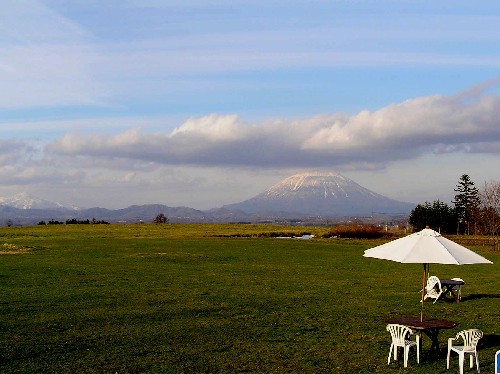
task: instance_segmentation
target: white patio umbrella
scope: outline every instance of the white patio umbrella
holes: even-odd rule
[[[364,256],[368,257],[388,260],[403,263],[420,263],[424,265],[422,284],[422,295],[421,320],[423,320],[423,305],[425,284],[427,276],[428,265],[432,263],[437,264],[452,264],[456,265],[471,264],[492,264],[492,262],[472,251],[444,237],[439,233],[431,229],[427,228],[417,232],[373,248],[369,249],[364,252]]]

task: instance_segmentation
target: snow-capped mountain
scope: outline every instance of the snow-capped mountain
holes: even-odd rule
[[[248,200],[205,211],[201,211],[186,207],[172,207],[155,204],[132,206],[123,209],[113,210],[102,208],[83,209],[35,197],[26,193],[20,193],[9,198],[0,197],[0,222],[10,221],[17,225],[33,225],[39,222],[53,220],[64,222],[69,219],[86,220],[96,219],[113,223],[120,222],[134,223],[139,222],[150,222],[158,213],[164,213],[172,222],[259,222],[272,220],[289,221],[299,219],[311,222],[332,218],[361,217],[387,215],[395,216],[406,215],[414,208],[414,204],[396,201],[364,188],[350,179],[335,173],[320,173],[315,172],[294,175],[283,180],[262,193]]]
[[[293,212],[318,216],[364,216],[376,214],[405,214],[414,208],[414,204],[396,201],[364,188],[352,180],[336,173],[322,173],[314,172],[293,175],[276,184],[264,192],[248,200],[239,203],[223,206],[228,209],[237,209],[249,213],[253,213],[261,211]]]
[[[0,205],[8,206],[13,207],[19,209],[61,209],[78,210],[79,208],[72,206],[50,201],[36,197],[24,192],[22,192],[10,197],[0,197]]]

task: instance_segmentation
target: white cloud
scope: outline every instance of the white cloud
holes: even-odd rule
[[[498,106],[500,99],[496,97],[483,97],[473,102],[464,102],[458,97],[433,96],[409,100],[402,103],[388,106],[372,113],[366,110],[343,121],[338,121],[331,125],[322,129],[312,136],[304,145],[305,149],[330,151],[336,153],[338,149],[348,153],[361,152],[365,149],[370,152],[379,149],[392,149],[396,151],[400,149],[435,149],[442,144],[453,146],[468,144],[481,143],[492,137],[497,139],[500,135],[499,118],[500,110]]]
[[[215,142],[219,141],[223,142],[232,141],[236,141],[247,138],[250,134],[250,128],[238,122],[238,115],[233,115],[219,116],[215,114],[210,115],[199,119],[191,118],[179,127],[173,130],[170,137],[172,138],[179,137],[201,137],[205,141]]]
[[[208,165],[217,166],[232,165],[278,167],[289,167],[333,165],[345,167],[351,164],[380,166],[396,160],[413,158],[426,153],[475,152],[495,152],[495,144],[500,141],[500,98],[492,96],[466,97],[462,94],[450,97],[438,95],[418,98],[391,105],[373,112],[365,111],[350,116],[341,114],[317,116],[308,119],[291,121],[277,120],[254,124],[245,124],[235,115],[211,115],[195,119],[191,118],[170,133],[143,133],[137,128],[115,135],[100,135],[84,136],[76,134],[67,134],[49,144],[47,150],[52,153],[68,156],[106,157],[148,161],[169,165]]]

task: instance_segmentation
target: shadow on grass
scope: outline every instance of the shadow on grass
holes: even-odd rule
[[[464,297],[462,297],[462,302],[464,301],[482,299],[500,299],[500,294],[472,294]]]
[[[488,348],[499,347],[500,345],[500,335],[494,334],[486,334],[480,339],[479,344],[480,348]]]

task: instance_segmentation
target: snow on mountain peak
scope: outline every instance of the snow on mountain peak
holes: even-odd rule
[[[339,174],[331,172],[326,173],[316,172],[311,172],[307,173],[301,173],[293,175],[272,186],[266,193],[268,195],[281,195],[292,192],[297,192],[301,190],[312,189],[321,190],[325,197],[343,194],[347,196],[347,187],[352,188],[357,186],[361,187],[351,180]]]
[[[325,173],[319,172],[308,172],[293,175],[279,182],[257,196],[239,203],[228,205],[228,208],[240,210],[251,213],[261,211],[290,212],[298,212],[317,215],[369,215],[375,212],[404,212],[409,211],[410,205],[406,203],[395,201],[365,188],[348,178],[336,173],[330,172]]]
[[[4,205],[13,207],[19,209],[68,209],[77,210],[78,208],[47,200],[36,197],[25,192],[21,192],[11,197],[0,197],[0,205]]]

